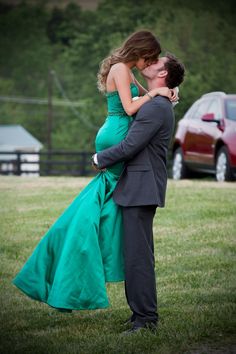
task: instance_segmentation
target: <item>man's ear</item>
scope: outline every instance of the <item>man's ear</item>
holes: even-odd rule
[[[167,70],[161,70],[158,74],[159,77],[161,78],[165,78],[167,76],[168,72]]]

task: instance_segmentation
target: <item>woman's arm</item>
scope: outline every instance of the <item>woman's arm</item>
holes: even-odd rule
[[[172,89],[172,94],[171,101],[174,108],[175,106],[175,105],[179,103],[179,95],[178,97],[179,91],[179,87],[174,87],[176,88]],[[143,96],[143,95],[147,94],[148,90],[143,87],[140,83],[135,77],[132,73],[132,77],[134,82],[138,88],[139,90],[139,96]],[[161,90],[159,94],[160,95],[162,95]],[[136,98],[137,100],[137,97]]]
[[[167,88],[156,88],[151,90],[146,94],[138,99],[132,102],[132,97],[130,89],[130,83],[132,82],[129,68],[123,63],[117,63],[111,68],[110,73],[112,75],[112,79],[119,94],[123,107],[127,114],[131,116],[136,113],[143,104],[147,102],[153,97],[159,94],[171,98],[172,94],[171,90]]]
[[[138,80],[134,77],[133,78],[135,83],[139,90],[139,95],[141,96],[145,95],[148,91],[147,89],[142,86]]]

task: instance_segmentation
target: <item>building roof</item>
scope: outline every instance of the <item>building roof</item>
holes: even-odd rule
[[[21,126],[19,125],[0,125],[0,151],[5,151],[9,149],[11,151],[25,149],[29,150],[31,149],[35,150],[35,149],[39,150],[44,146],[26,130]]]

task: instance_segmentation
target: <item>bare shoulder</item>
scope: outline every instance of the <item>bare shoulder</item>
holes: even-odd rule
[[[125,73],[123,74],[129,73],[129,69],[125,63],[120,62],[118,63],[117,63],[113,65],[112,66],[110,72],[114,74],[116,74]]]

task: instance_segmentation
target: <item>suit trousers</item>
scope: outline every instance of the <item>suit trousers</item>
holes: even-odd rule
[[[148,206],[122,207],[124,230],[124,249],[125,271],[125,291],[128,304],[133,313],[132,318],[135,326],[143,326],[151,322],[152,323],[156,324],[158,320],[157,307],[157,296],[156,291],[155,268],[154,249],[153,238],[153,220],[156,210],[156,206]]]

